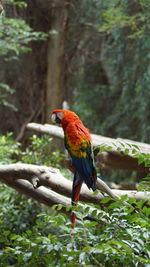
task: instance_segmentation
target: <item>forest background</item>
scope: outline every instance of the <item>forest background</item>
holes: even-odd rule
[[[150,5],[149,0],[104,0],[68,0],[32,0],[20,1],[10,0],[2,1],[3,11],[0,17],[0,91],[1,150],[0,154],[1,164],[14,163],[18,161],[40,165],[50,165],[61,168],[60,162],[64,156],[60,150],[51,152],[50,147],[52,141],[48,136],[32,135],[26,129],[26,124],[32,121],[40,123],[50,123],[50,111],[60,107],[65,103],[80,116],[84,123],[93,133],[115,138],[121,137],[143,142],[150,143],[150,115],[149,108],[150,90],[149,86],[150,82]],[[1,208],[1,221],[0,254],[3,266],[32,266],[57,266],[79,266],[83,265],[92,266],[123,266],[125,261],[127,266],[149,266],[150,249],[149,238],[150,233],[148,223],[149,210],[142,202],[134,204],[138,210],[138,216],[130,207],[125,207],[118,201],[112,206],[104,207],[111,217],[111,223],[100,228],[96,227],[96,222],[85,222],[80,214],[80,226],[76,232],[76,242],[75,249],[71,248],[68,227],[64,227],[68,219],[66,215],[58,215],[58,220],[52,212],[30,199],[25,198],[1,183],[0,187],[2,203]],[[124,179],[131,182],[136,181],[137,173],[111,171],[107,172],[101,171],[103,178],[110,181],[118,182]],[[63,240],[63,235],[66,230],[66,241]],[[119,223],[116,227],[116,217]],[[91,247],[96,247],[94,251]]]

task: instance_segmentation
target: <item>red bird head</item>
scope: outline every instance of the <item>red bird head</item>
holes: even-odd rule
[[[71,121],[79,120],[79,117],[73,112],[68,110],[58,109],[57,110],[53,110],[52,112],[52,116],[51,118],[54,123],[56,123],[60,124],[64,127]]]

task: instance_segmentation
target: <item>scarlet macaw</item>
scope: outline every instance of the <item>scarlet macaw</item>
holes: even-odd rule
[[[96,182],[97,176],[93,158],[91,142],[91,137],[88,129],[84,126],[82,122],[79,118],[74,112],[67,110],[58,109],[52,111],[52,121],[61,125],[63,129],[64,133],[64,140],[65,146],[68,151],[70,155],[72,160],[72,164],[75,169],[73,184],[72,191],[72,205],[76,205],[76,203],[79,199],[80,192],[83,181],[84,181],[88,188],[94,191],[96,190]],[[75,221],[76,215],[72,211],[71,220],[73,229],[75,226]]]

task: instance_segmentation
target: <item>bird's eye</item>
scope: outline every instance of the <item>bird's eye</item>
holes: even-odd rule
[[[53,113],[51,117],[52,122],[55,123],[61,124],[62,119],[63,115],[63,112],[59,112],[57,113]]]
[[[56,123],[61,124],[63,115],[63,112],[58,112],[56,115],[56,121],[55,119]]]
[[[57,115],[56,118],[55,122],[59,124],[61,124],[61,120]]]

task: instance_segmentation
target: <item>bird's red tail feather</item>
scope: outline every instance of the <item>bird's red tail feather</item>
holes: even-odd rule
[[[79,199],[81,189],[82,183],[81,181],[77,181],[79,182],[74,186],[73,191],[72,202],[72,206],[76,206]],[[76,215],[73,211],[71,214],[71,220],[72,226],[71,224],[72,229],[74,229],[76,224]]]

